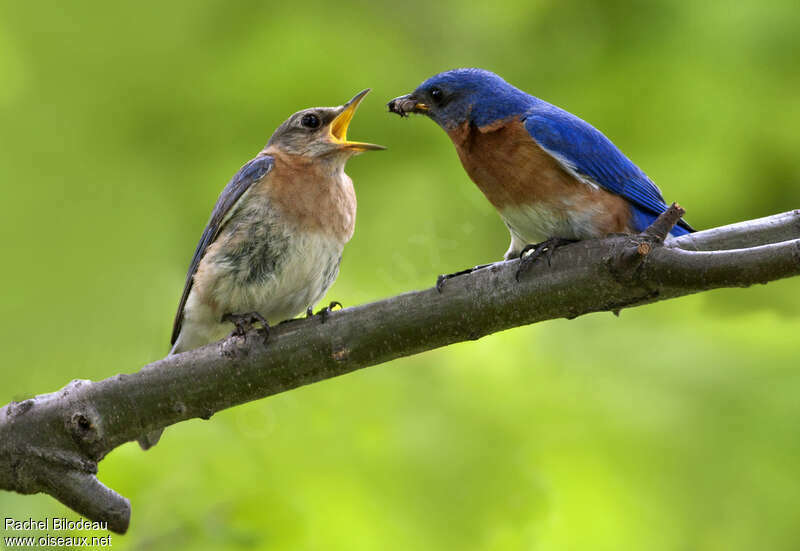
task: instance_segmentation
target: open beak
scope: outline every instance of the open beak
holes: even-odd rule
[[[386,149],[384,146],[361,142],[347,141],[347,131],[350,123],[358,106],[363,99],[371,90],[368,88],[359,93],[344,105],[341,113],[334,118],[329,127],[331,141],[341,147],[358,151],[377,150],[382,150]]]
[[[408,113],[426,113],[429,109],[428,105],[417,101],[412,94],[408,94],[396,98],[392,100],[387,104],[389,111],[404,117],[408,116]]]

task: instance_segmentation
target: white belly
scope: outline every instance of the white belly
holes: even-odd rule
[[[220,321],[225,314],[239,314],[258,312],[272,325],[294,317],[313,305],[322,298],[337,276],[344,243],[327,235],[306,232],[292,235],[284,234],[279,259],[273,271],[266,272],[251,281],[242,272],[242,267],[218,252],[211,251],[203,261],[204,277],[213,277],[213,284],[204,286],[201,293],[193,286],[184,309],[184,320],[179,337],[172,352],[188,350],[221,339],[233,330],[233,324]]]
[[[577,210],[559,204],[555,209],[549,205],[538,203],[506,208],[500,212],[501,216],[509,230],[511,235],[511,244],[505,256],[506,259],[516,258],[527,244],[538,243],[552,237],[580,240],[595,237],[599,234],[594,221],[597,212],[593,209]]]
[[[245,313],[257,310],[272,324],[294,317],[321,299],[338,274],[338,267],[343,248],[341,243],[324,235],[316,234],[304,234],[290,238],[285,253],[285,261],[273,272],[269,274],[262,280],[245,284],[239,284],[232,278],[220,278],[214,297],[229,313]]]

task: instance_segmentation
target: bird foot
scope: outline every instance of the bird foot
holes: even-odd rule
[[[443,291],[444,285],[447,280],[463,275],[469,274],[473,272],[486,267],[491,266],[491,264],[483,264],[485,265],[480,265],[453,273],[440,275],[437,277],[436,286],[437,291],[440,293]]]
[[[222,318],[222,322],[229,322],[233,323],[235,327],[230,336],[242,337],[246,337],[247,332],[253,329],[255,323],[261,323],[265,334],[264,339],[265,344],[269,340],[270,328],[268,322],[262,315],[257,312],[250,312],[243,314],[225,314]]]
[[[325,323],[327,320],[330,314],[334,309],[337,305],[340,309],[343,308],[341,303],[337,301],[332,301],[329,305],[321,309],[314,315],[312,308],[308,307],[306,311],[306,318],[310,318],[316,316],[320,316],[321,320],[321,323]]]
[[[575,240],[556,237],[552,237],[540,243],[526,245],[519,254],[520,263],[515,276],[515,280],[519,281],[521,275],[525,273],[543,254],[549,266],[551,265],[551,259],[554,250],[559,247],[577,241]]]

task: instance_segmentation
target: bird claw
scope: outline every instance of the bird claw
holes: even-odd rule
[[[435,287],[438,293],[442,294],[444,284],[447,278],[452,277],[452,274],[446,275],[440,274],[437,278],[436,282]]]
[[[453,273],[440,275],[437,278],[436,285],[435,285],[437,292],[442,293],[443,291],[444,285],[447,280],[463,275],[466,275],[483,268],[490,266],[492,264],[483,264],[485,265],[480,265],[470,268]]]
[[[436,288],[439,293],[442,293],[444,284],[447,280],[461,275],[465,275],[472,272],[477,268],[471,268],[463,270],[454,273],[448,274],[438,275],[436,283]]]
[[[515,276],[516,281],[520,281],[520,275],[524,274],[543,254],[550,268],[552,256],[555,249],[563,245],[571,243],[577,240],[554,237],[546,240],[540,243],[526,245],[519,254],[520,263]]]
[[[307,318],[315,316],[320,316],[321,323],[325,323],[327,320],[330,314],[334,309],[337,305],[340,309],[344,307],[340,302],[336,301],[331,301],[329,305],[321,309],[315,314],[312,311],[311,307],[307,308],[306,315]]]
[[[265,344],[269,339],[270,331],[270,327],[266,319],[259,312],[250,312],[243,314],[227,314],[222,317],[222,322],[229,322],[233,323],[235,327],[229,337],[246,337],[247,332],[253,329],[255,323],[261,323],[265,334],[264,339]]]

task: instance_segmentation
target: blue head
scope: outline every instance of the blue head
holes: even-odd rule
[[[471,68],[452,70],[440,73],[426,80],[412,93],[394,99],[388,103],[389,110],[402,116],[412,112],[426,115],[447,131],[452,130],[467,122],[479,127],[526,112],[537,100],[506,82],[496,74],[482,69]]]

